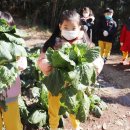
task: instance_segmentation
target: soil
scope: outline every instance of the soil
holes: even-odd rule
[[[87,121],[86,122],[81,124],[82,129],[85,130],[130,130],[130,66],[124,66],[120,64],[121,59],[121,55],[117,54],[112,54],[114,55],[111,55],[109,60],[105,64],[101,74],[100,74],[98,78],[98,82],[99,82],[101,87],[100,88],[98,91],[98,95],[106,102],[108,106],[108,110],[105,110],[103,114],[100,118],[96,118],[90,115]],[[35,45],[42,45],[49,37],[51,33],[48,31],[43,31],[38,28],[39,27],[28,28],[27,26],[27,28],[20,26],[20,28],[21,28],[28,33],[28,37],[26,38],[25,38],[27,45],[27,46],[31,47]],[[67,130],[71,130],[71,126],[67,118],[64,122],[65,122],[65,129]]]

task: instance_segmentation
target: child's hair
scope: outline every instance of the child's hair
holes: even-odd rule
[[[77,22],[80,26],[80,17],[79,12],[78,14],[76,10],[66,10],[62,13],[59,23],[62,24],[65,20],[72,21],[77,21]]]
[[[104,11],[104,13],[112,13],[113,14],[114,13],[113,9],[109,8],[106,8]]]
[[[80,14],[82,16],[83,16],[83,12],[86,12],[84,11],[89,12],[89,16],[94,16],[93,12],[89,7],[85,7],[81,9]]]
[[[14,20],[10,13],[8,12],[4,12],[0,11],[0,19],[5,19],[10,26],[13,26],[14,24]]]
[[[56,27],[52,35],[45,43],[42,49],[43,53],[44,51],[45,53],[48,48],[49,47],[53,48],[54,47],[56,40],[55,42],[56,38],[56,37],[60,37],[61,32],[59,26],[59,24],[62,24],[65,20],[72,21],[78,21],[76,22],[80,25],[81,24],[80,21],[80,17],[79,12],[78,14],[76,10],[66,10],[64,11],[63,12],[59,21],[59,23]]]

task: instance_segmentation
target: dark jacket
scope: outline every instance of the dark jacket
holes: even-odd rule
[[[112,18],[108,20],[105,18],[105,16],[101,17],[98,24],[97,29],[98,40],[100,40],[108,42],[112,42],[113,44],[116,35],[117,29],[117,23],[112,19],[114,18]],[[104,29],[105,30],[108,32],[108,36],[104,36],[103,33]]]

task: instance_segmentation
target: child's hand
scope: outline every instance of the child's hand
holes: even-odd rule
[[[106,36],[104,37],[108,36],[109,32],[108,34],[108,31],[104,30],[103,32],[103,36]]]
[[[39,57],[37,62],[39,69],[43,72],[45,76],[48,76],[53,69],[51,65],[50,65],[48,61],[45,57],[45,54],[43,53],[41,53],[40,57]]]
[[[48,76],[50,74],[53,69],[53,67],[49,64],[47,59],[45,59],[42,61],[42,65],[41,70],[44,74],[46,76]]]
[[[123,46],[123,42],[121,42],[120,45]]]

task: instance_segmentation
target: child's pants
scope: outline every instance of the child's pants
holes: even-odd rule
[[[7,130],[23,130],[23,129],[20,118],[20,114],[18,105],[18,101],[16,99],[16,101],[8,103],[8,105],[7,103],[8,109],[5,113],[0,107],[0,111],[2,111],[5,125],[6,129]],[[2,118],[0,113],[0,130],[2,130]]]
[[[98,44],[101,50],[100,51],[101,56],[104,58],[108,58],[110,55],[111,50],[112,46],[112,43],[111,42],[99,41],[98,40]]]
[[[59,96],[52,96],[52,95],[49,91],[48,101],[49,107],[48,111],[49,115],[49,123],[50,127],[52,130],[56,130],[58,128],[59,122],[59,118],[60,118],[58,114],[59,114],[60,104],[60,102],[61,94],[57,95]],[[70,116],[71,125],[72,123],[73,128],[75,128],[79,127],[79,122],[74,115],[70,114],[69,118]]]
[[[128,50],[127,52],[123,51],[122,52],[123,56],[123,60],[124,60],[128,58]]]

